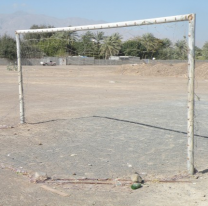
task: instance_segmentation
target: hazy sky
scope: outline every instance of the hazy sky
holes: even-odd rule
[[[58,0],[60,1],[46,0],[0,0],[0,13],[3,14],[12,13],[18,11],[25,11],[31,13],[39,14],[43,14],[59,18],[78,17],[94,20],[102,20],[108,22],[126,21],[169,16],[173,16],[183,14],[196,13],[197,17],[196,37],[197,43],[201,47],[205,41],[208,41],[208,27],[207,23],[208,17],[208,0],[172,0],[174,1],[166,0],[147,0],[149,1],[141,0],[88,0]]]

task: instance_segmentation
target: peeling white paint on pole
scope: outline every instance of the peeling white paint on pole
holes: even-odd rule
[[[20,122],[21,124],[25,123],[25,119],[24,106],[24,100],[23,83],[22,67],[21,62],[21,56],[20,39],[19,34],[16,34],[16,40],[17,52],[17,56],[18,72],[18,79],[19,91],[19,95],[20,111]]]
[[[189,48],[188,55],[188,116],[187,130],[188,146],[188,159],[187,161],[188,173],[192,175],[194,174],[194,92],[195,72],[195,28],[196,16],[197,15],[193,14],[189,16],[189,35],[188,50]]]
[[[158,24],[175,22],[188,21],[190,14],[186,14],[188,15],[181,15],[168,17],[164,17],[151,19],[139,20],[122,22],[112,23],[101,24],[93,25],[80,26],[72,27],[53,28],[39,29],[21,30],[17,30],[16,32],[17,34],[34,33],[45,33],[63,31],[78,31],[89,30],[106,29],[122,27],[138,26]]]

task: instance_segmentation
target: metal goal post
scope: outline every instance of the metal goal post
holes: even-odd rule
[[[24,99],[23,80],[21,58],[20,34],[33,33],[43,33],[63,31],[78,31],[91,30],[106,29],[124,27],[136,26],[140,26],[166,23],[187,21],[189,22],[188,41],[188,98],[187,131],[188,145],[187,165],[188,173],[192,175],[194,174],[194,98],[195,64],[195,32],[196,14],[188,14],[184,15],[173,16],[150,19],[122,22],[101,24],[94,25],[80,26],[71,27],[53,28],[39,29],[21,30],[17,30],[16,33],[17,58],[18,68],[19,93],[20,113],[20,122],[21,124],[25,123]]]

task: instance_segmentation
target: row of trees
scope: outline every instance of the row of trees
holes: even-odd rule
[[[186,39],[178,40],[174,45],[169,38],[162,39],[156,38],[153,34],[149,33],[122,42],[122,37],[119,33],[115,33],[107,37],[104,32],[94,32],[88,31],[79,35],[77,32],[71,31],[68,32],[62,32],[31,34],[25,34],[21,40],[21,47],[22,57],[33,58],[37,58],[45,56],[76,56],[78,55],[92,57],[99,59],[107,58],[118,55],[123,56],[132,56],[139,57],[142,59],[152,58],[161,59],[187,59],[187,54],[188,48]],[[0,58],[16,59],[16,44],[15,39],[5,34],[0,37]],[[195,47],[196,59],[208,59],[208,42],[206,42],[202,49]],[[30,28],[32,29],[53,28],[53,26],[43,26],[34,25]]]

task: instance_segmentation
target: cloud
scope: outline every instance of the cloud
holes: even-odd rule
[[[12,5],[13,9],[18,9],[25,8],[27,5],[24,3],[19,4],[15,3],[13,4]]]
[[[15,9],[18,8],[18,4],[15,3],[11,6]]]

